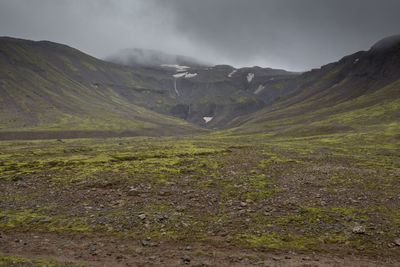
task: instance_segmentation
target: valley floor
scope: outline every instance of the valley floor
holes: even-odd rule
[[[176,266],[185,264],[192,266],[400,266],[400,137],[380,134],[351,133],[292,138],[265,135],[234,136],[216,133],[198,136],[154,138],[150,137],[32,141],[0,141],[0,266],[42,266],[147,266]]]

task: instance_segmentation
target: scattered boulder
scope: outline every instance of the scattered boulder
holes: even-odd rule
[[[352,232],[356,234],[364,234],[366,233],[366,229],[365,226],[358,225],[352,228]]]
[[[185,254],[182,258],[183,262],[187,264],[189,264],[191,260],[190,256],[186,255]]]
[[[128,192],[127,195],[130,196],[138,196],[141,194],[141,190],[140,192],[139,190],[135,188],[131,188]]]

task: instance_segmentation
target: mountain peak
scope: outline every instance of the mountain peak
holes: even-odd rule
[[[389,49],[391,49],[397,46],[400,46],[400,34],[396,35],[395,35],[387,37],[381,40],[376,43],[371,47],[371,51],[385,51]]]

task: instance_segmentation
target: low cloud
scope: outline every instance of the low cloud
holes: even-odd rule
[[[400,17],[397,12],[400,8],[400,0],[337,0],[333,1],[307,0],[298,1],[286,0],[140,0],[133,1],[89,0],[84,1],[74,0],[2,0],[0,4],[0,35],[4,35],[37,40],[48,40],[67,44],[97,57],[104,58],[126,48],[156,49],[168,53],[187,55],[207,62],[232,64],[238,66],[249,66],[256,65],[295,70],[306,70],[336,60],[347,54],[367,49],[376,41],[386,36],[399,33]]]

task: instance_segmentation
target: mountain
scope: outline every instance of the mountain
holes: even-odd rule
[[[225,128],[227,123],[238,116],[250,114],[265,107],[276,98],[286,93],[284,89],[277,87],[269,87],[267,91],[263,85],[270,80],[279,80],[298,75],[281,70],[257,67],[236,69],[231,66],[225,65],[219,65],[211,67],[197,67],[171,66],[164,66],[163,68],[169,70],[169,77],[164,80],[165,89],[169,90],[175,96],[179,103],[170,110],[157,110],[160,112],[171,112],[172,115],[182,118],[192,123],[210,128]],[[210,121],[206,122],[205,118],[209,118]]]
[[[399,129],[400,107],[400,35],[384,38],[372,46],[369,51],[361,51],[345,57],[338,61],[304,73],[292,79],[281,81],[279,86],[288,91],[286,95],[282,96],[271,105],[253,114],[235,119],[229,123],[230,127],[239,127],[234,130],[241,133],[269,132],[278,134],[311,135],[348,131],[359,132],[367,130],[385,131],[387,129],[394,131]]]
[[[276,85],[276,81],[298,74],[280,70],[256,67],[236,69],[227,65],[207,66],[199,61],[190,57],[170,55],[155,50],[135,49],[126,50],[106,59],[111,62],[128,66],[145,78],[148,87],[166,91],[176,100],[164,99],[161,105],[149,105],[145,101],[140,104],[160,113],[171,115],[180,118],[197,125],[209,128],[225,128],[226,124],[237,116],[247,115],[263,108],[287,91]]]
[[[400,36],[392,36],[379,41],[367,51],[361,51],[345,57],[338,61],[304,73],[294,73],[276,69],[255,67],[237,69],[229,65],[206,66],[189,62],[169,61],[160,56],[152,66],[134,62],[124,65],[97,59],[70,47],[46,41],[37,42],[6,37],[0,38],[0,137],[31,136],[36,135],[48,137],[60,136],[73,137],[178,134],[196,133],[211,129],[226,129],[237,134],[266,132],[278,135],[312,135],[347,131],[354,132],[387,130],[396,131],[400,128],[398,120],[400,113]]]
[[[157,113],[135,104],[131,99],[135,98],[138,102],[142,101],[147,91],[143,86],[144,82],[135,72],[128,68],[99,60],[67,46],[44,41],[38,42],[2,37],[0,41],[0,131],[3,138],[16,135],[24,137],[35,136],[50,136],[73,137],[100,136],[127,135],[154,135],[187,133],[198,132],[198,128],[175,118]],[[161,95],[165,92],[154,91],[152,95]],[[155,96],[153,102],[159,101]],[[147,97],[145,101],[151,102]]]
[[[280,87],[267,91],[260,87],[265,80],[276,79],[297,75],[282,70],[264,69],[259,67],[236,69],[230,66],[220,66],[208,67],[197,65],[184,66],[175,64],[162,64],[158,66],[145,66],[141,64],[132,64],[128,66],[100,60],[67,46],[46,41],[39,42],[3,37],[0,41],[1,96],[0,117],[0,132],[38,132],[68,132],[67,136],[83,132],[122,132],[142,134],[157,133],[177,133],[198,130],[198,128],[183,121],[209,128],[222,128],[231,120],[237,116],[246,115],[261,109],[274,99],[285,93]]]

